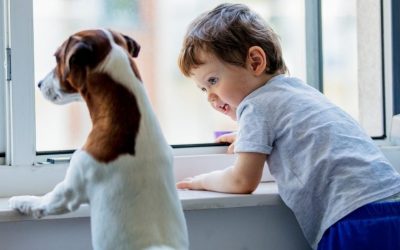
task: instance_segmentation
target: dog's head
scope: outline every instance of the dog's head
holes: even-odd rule
[[[98,29],[100,30],[87,30],[76,33],[68,38],[57,50],[55,54],[57,65],[43,80],[37,84],[45,98],[56,104],[63,104],[82,99],[80,93],[84,86],[87,76],[92,72],[98,70],[100,64],[107,58],[114,46],[119,46],[125,51],[129,58],[130,65],[136,77],[141,80],[138,69],[131,57],[137,57],[140,50],[138,43],[131,38],[115,31]]]

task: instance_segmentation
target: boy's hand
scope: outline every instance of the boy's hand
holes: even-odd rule
[[[201,179],[202,179],[204,174],[203,175],[199,175],[194,177],[185,178],[185,179],[175,184],[178,189],[183,189],[200,190],[204,190],[203,186],[202,188]]]
[[[232,133],[224,134],[215,139],[217,143],[230,143],[229,147],[228,145],[227,153],[232,154],[234,153],[234,148],[236,137],[236,133],[234,132]]]
[[[215,170],[215,171],[199,175],[192,178],[187,178],[177,183],[176,188],[180,189],[206,190],[229,193],[241,193],[239,194],[252,193],[256,188],[261,180],[264,164],[268,155],[257,153],[238,153],[237,159],[234,165],[222,170]]]

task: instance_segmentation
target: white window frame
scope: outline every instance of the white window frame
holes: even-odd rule
[[[387,134],[387,138],[383,142],[378,140],[377,143],[380,145],[390,145],[390,137],[388,134],[391,130],[392,115],[394,115],[394,110],[393,93],[394,89],[393,74],[393,65],[392,32],[392,8],[391,4],[392,0],[382,0],[382,10],[383,18],[381,19],[383,23],[383,53],[383,59],[384,66],[383,70],[384,82],[384,87],[385,101],[384,103],[385,111],[384,115],[385,119],[385,130]]]
[[[4,97],[5,97],[5,91],[6,85],[5,81],[7,77],[5,73],[5,64],[3,67],[3,64],[0,68],[0,123],[0,165],[5,163],[3,154],[6,150],[6,127],[5,129],[6,121],[6,116],[5,112],[6,110],[5,106],[7,102]],[[5,46],[4,47],[5,42],[5,38],[4,35],[0,41],[0,47],[4,53],[0,53],[0,62],[5,62],[6,54]],[[0,27],[0,34],[4,33],[4,24],[3,26],[1,22]],[[0,8],[0,13],[3,13],[3,6],[1,3]]]
[[[67,164],[39,165],[35,163],[45,161],[46,155],[37,156],[35,145],[35,126],[34,73],[33,24],[33,0],[2,0],[1,8],[5,11],[0,12],[0,20],[4,19],[4,13],[10,13],[5,30],[1,30],[9,36],[2,48],[9,46],[12,52],[11,66],[12,70],[12,80],[5,92],[9,104],[7,108],[7,120],[6,132],[8,140],[4,167],[0,165],[0,197],[21,194],[42,194],[50,190],[64,175]],[[178,179],[198,173],[224,167],[233,162],[235,156],[223,154],[227,147],[192,147],[175,149],[175,169]],[[391,39],[390,0],[383,0],[384,24],[384,48],[385,68],[384,72],[385,98],[385,103],[386,131],[390,131],[390,120],[393,112],[392,99],[392,86]],[[319,54],[318,42],[306,45],[313,49],[307,51],[307,65],[316,65],[320,68],[318,52]],[[311,11],[313,17],[319,0],[305,0],[306,11]],[[315,80],[322,79],[317,71],[309,71],[306,78]],[[307,19],[306,29],[314,30],[316,25],[311,19]],[[387,138],[376,141],[381,145],[390,145]],[[306,36],[314,36],[309,30]],[[0,118],[0,122],[4,123],[4,118]],[[3,85],[4,79],[1,79]]]
[[[7,86],[5,95],[8,102],[6,106],[6,119],[7,123],[6,130],[7,138],[6,157],[6,165],[20,166],[32,164],[35,160],[35,120],[34,85],[32,84],[34,77],[33,58],[34,60],[33,39],[33,8],[32,1],[21,0],[3,1],[4,14],[10,16],[5,18],[6,23],[5,28],[6,38],[5,47],[11,49],[11,81],[7,82]]]

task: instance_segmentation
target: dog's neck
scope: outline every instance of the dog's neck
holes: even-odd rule
[[[105,73],[91,73],[87,78],[85,88],[80,91],[87,104],[92,121],[93,127],[83,148],[88,152],[97,160],[101,162],[109,162],[115,160],[119,155],[128,153],[134,156],[135,150],[136,139],[139,129],[141,114],[134,94],[122,85],[117,83]]]

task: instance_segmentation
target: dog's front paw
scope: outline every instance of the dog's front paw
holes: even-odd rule
[[[9,200],[9,204],[10,208],[17,210],[21,213],[26,215],[30,215],[34,217],[35,218],[40,218],[44,216],[45,214],[45,209],[40,206],[41,200],[41,198],[36,196],[14,196],[16,197],[11,197]]]

